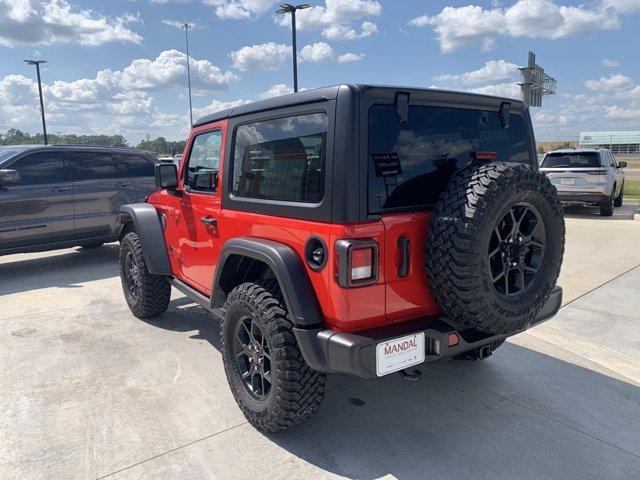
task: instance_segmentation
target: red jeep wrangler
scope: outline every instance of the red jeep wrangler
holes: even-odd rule
[[[212,114],[194,123],[179,169],[172,164],[156,165],[157,190],[142,204],[125,205],[120,211],[130,230],[121,242],[120,265],[123,289],[129,308],[138,318],[158,315],[166,311],[173,286],[212,312],[221,308],[221,350],[229,385],[241,410],[255,427],[269,431],[286,428],[315,413],[324,397],[326,373],[341,373],[372,379],[398,371],[406,378],[419,378],[420,372],[407,367],[454,357],[476,359],[488,357],[506,338],[554,316],[561,303],[561,289],[556,286],[564,249],[564,220],[555,187],[538,171],[533,132],[527,108],[520,101],[437,90],[342,85],[291,94]]]

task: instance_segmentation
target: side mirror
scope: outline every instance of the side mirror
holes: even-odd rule
[[[627,167],[628,163],[625,161],[620,161],[619,160],[618,165],[619,168],[623,168]]]
[[[155,183],[157,188],[164,189],[169,189],[171,190],[177,188],[178,184],[178,180],[177,169],[174,163],[160,163],[155,165]]]
[[[21,178],[20,174],[17,170],[9,169],[0,169],[0,186],[16,185],[21,183]]]

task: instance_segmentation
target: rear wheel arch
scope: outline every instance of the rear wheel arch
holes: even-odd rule
[[[292,248],[282,243],[264,239],[245,237],[238,237],[230,240],[223,247],[213,280],[211,301],[214,308],[223,306],[228,294],[237,286],[242,283],[273,278],[277,281],[289,314],[290,321],[297,327],[307,327],[318,326],[324,322],[313,288],[300,258]]]

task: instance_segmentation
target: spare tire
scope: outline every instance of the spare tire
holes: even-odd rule
[[[529,166],[523,164],[495,162],[487,164],[473,164],[455,173],[440,196],[430,220],[425,255],[426,270],[431,290],[444,313],[460,328],[473,328],[491,334],[508,334],[526,328],[546,302],[558,278],[564,251],[565,225],[560,201],[555,188],[547,178]]]

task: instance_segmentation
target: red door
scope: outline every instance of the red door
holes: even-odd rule
[[[179,244],[175,245],[181,279],[208,296],[211,292],[214,271],[221,248],[219,235],[221,204],[221,192],[218,187],[221,183],[219,171],[223,161],[226,121],[221,121],[193,131],[190,138],[187,156],[182,163],[180,171],[181,194],[177,214],[179,218],[177,224],[182,223],[182,234],[179,238]]]

